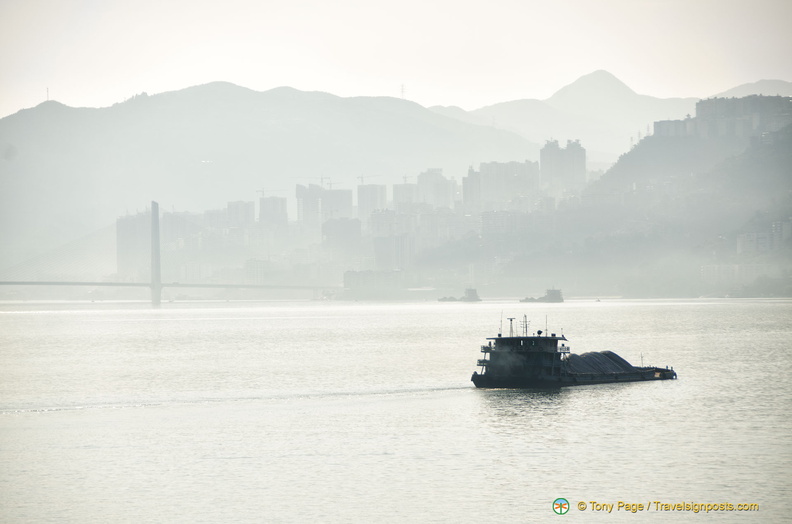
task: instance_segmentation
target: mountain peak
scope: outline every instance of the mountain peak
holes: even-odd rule
[[[169,96],[208,97],[222,97],[245,96],[254,95],[256,92],[251,89],[230,82],[220,81],[216,81],[192,86],[179,90],[159,94]]]
[[[746,83],[721,93],[712,96],[724,98],[734,97],[739,98],[753,95],[776,96],[792,96],[792,82],[774,79],[766,79],[755,82]]]
[[[551,97],[547,101],[548,103],[561,102],[571,99],[596,99],[609,98],[615,96],[635,96],[636,94],[633,90],[612,74],[604,70],[598,70],[581,77],[572,83],[560,89]]]

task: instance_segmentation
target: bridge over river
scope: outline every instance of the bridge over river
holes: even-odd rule
[[[152,306],[157,307],[162,303],[162,289],[167,288],[254,289],[307,290],[313,290],[315,295],[318,290],[342,289],[340,285],[309,285],[273,284],[201,283],[162,282],[161,273],[162,264],[161,259],[159,215],[159,206],[157,202],[152,201],[151,214],[151,282],[118,282],[96,281],[13,280],[0,281],[0,286],[73,286],[96,287],[122,287],[149,288],[151,292],[151,300]]]

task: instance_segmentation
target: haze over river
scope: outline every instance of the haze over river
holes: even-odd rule
[[[553,501],[561,496],[571,503],[568,518],[589,522],[690,521],[778,522],[791,520],[788,496],[792,489],[792,372],[792,300],[699,300],[670,301],[572,300],[562,304],[521,304],[514,300],[477,303],[213,302],[165,304],[157,311],[142,303],[0,303],[0,522],[539,522],[554,518]],[[673,366],[680,378],[675,381],[588,386],[551,391],[476,390],[470,380],[483,343],[524,313],[531,322],[530,328],[565,334],[574,353],[611,349],[635,365]],[[664,511],[655,503],[758,504],[758,511]],[[615,507],[619,501],[650,506],[637,514]],[[614,504],[611,514],[597,509],[592,502]]]

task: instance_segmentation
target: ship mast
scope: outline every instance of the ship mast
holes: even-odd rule
[[[522,322],[521,323],[523,330],[523,336],[527,337],[528,335],[528,328],[530,323],[527,319],[527,315],[525,314]]]

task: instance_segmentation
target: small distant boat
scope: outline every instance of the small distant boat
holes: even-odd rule
[[[561,290],[557,289],[548,289],[543,297],[537,298],[527,297],[519,301],[524,303],[528,302],[533,302],[556,303],[560,303],[564,302]]]
[[[464,296],[459,298],[453,297],[443,297],[438,299],[438,301],[445,302],[453,302],[457,301],[466,302],[476,302],[481,301],[476,289],[472,288],[467,288],[465,292]]]
[[[548,335],[540,330],[533,334],[528,334],[528,320],[524,317],[522,335],[515,336],[512,324],[514,318],[510,318],[510,332],[508,338],[499,333],[497,337],[488,338],[490,344],[481,346],[481,351],[486,357],[477,361],[477,365],[481,367],[481,373],[474,372],[471,379],[477,388],[556,388],[570,386],[611,383],[677,379],[677,375],[673,368],[635,367],[618,355],[610,351],[585,353],[581,355],[571,354],[565,335],[557,336],[554,332]]]

